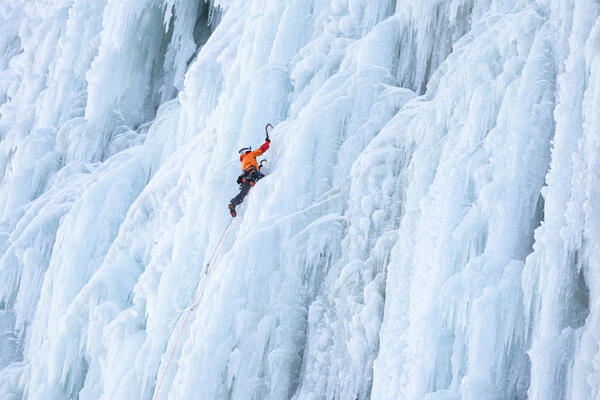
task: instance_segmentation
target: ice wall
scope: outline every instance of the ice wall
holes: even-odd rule
[[[320,1],[39,0],[3,2],[0,11],[0,398],[13,399],[471,399],[591,399],[600,397],[598,294],[599,193],[600,5],[591,0]],[[237,148],[261,143],[266,122],[274,124],[265,177],[252,189],[213,263],[206,268],[230,219],[225,204],[237,193]],[[199,293],[199,300],[186,326],[179,317]]]

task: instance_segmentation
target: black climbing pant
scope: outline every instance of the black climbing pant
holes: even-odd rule
[[[262,179],[265,175],[258,170],[254,168],[250,168],[242,173],[238,178],[237,182],[240,184],[240,193],[232,199],[231,198],[230,204],[234,206],[234,208],[241,204],[244,199],[248,193],[250,189],[258,180]]]

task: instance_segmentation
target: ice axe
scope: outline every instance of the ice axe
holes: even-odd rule
[[[267,123],[265,127],[266,139],[267,140],[270,142],[269,132],[268,131],[268,127],[272,127],[270,128],[274,129],[272,125],[269,123]]]

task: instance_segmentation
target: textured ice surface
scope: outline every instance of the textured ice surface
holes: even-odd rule
[[[0,2],[0,399],[277,399],[578,400],[600,398],[600,206],[600,5],[594,0],[345,0],[197,0],[15,0]],[[266,122],[274,124],[265,177],[251,191],[209,272],[206,267],[230,218],[225,205],[237,193],[238,148],[261,145]],[[169,364],[182,321],[178,318],[196,295],[199,284],[204,290]],[[157,383],[166,376],[157,397]]]

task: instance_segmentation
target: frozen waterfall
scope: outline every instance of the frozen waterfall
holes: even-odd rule
[[[585,400],[600,399],[600,2],[593,0],[10,0],[0,2],[0,400],[166,400],[321,400]],[[221,234],[231,221],[226,204],[237,192],[238,148],[261,145],[267,121],[273,125],[264,178],[253,187],[221,243]],[[198,295],[198,302],[184,325],[181,317]]]

